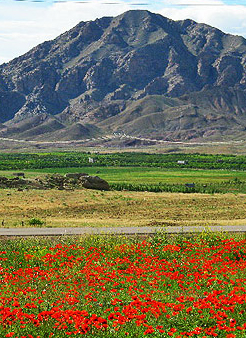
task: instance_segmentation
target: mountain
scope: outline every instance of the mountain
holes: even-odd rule
[[[42,43],[25,54],[6,64],[0,65],[0,137],[6,137],[42,140],[74,140],[92,138],[119,132],[132,136],[169,140],[238,140],[246,137],[246,41],[243,37],[226,34],[216,28],[190,20],[174,21],[157,14],[142,10],[132,10],[115,17],[104,17],[93,21],[83,22],[53,40]]]

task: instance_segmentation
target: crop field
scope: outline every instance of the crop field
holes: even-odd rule
[[[12,170],[58,168],[63,168],[74,167],[78,168],[85,167],[105,167],[109,166],[122,167],[147,167],[173,169],[210,169],[237,170],[246,170],[246,156],[240,155],[220,155],[198,154],[178,154],[180,153],[162,154],[134,153],[127,152],[125,153],[107,153],[73,152],[55,152],[51,153],[12,153],[8,154],[4,153],[0,153],[0,170]]]
[[[220,183],[225,181],[237,179],[239,180],[246,181],[246,171],[220,170],[208,170],[202,169],[198,170],[192,169],[170,169],[146,167],[101,167],[95,166],[91,167],[87,166],[88,167],[70,168],[72,167],[64,168],[51,168],[27,170],[24,171],[26,176],[27,177],[31,178],[44,175],[57,173],[62,174],[77,172],[84,172],[90,175],[97,175],[108,181],[110,183],[132,183],[147,184],[168,183],[172,184],[183,183],[200,183],[204,184],[213,183]],[[7,171],[0,171],[0,175],[5,175],[9,176],[13,175],[14,170],[9,170]]]
[[[72,239],[2,241],[0,256],[1,301],[0,308],[0,336],[17,338],[80,337],[120,338],[128,336],[137,338],[147,336],[185,338],[189,337],[204,338],[214,337],[223,338],[242,338],[246,336],[246,241],[239,238],[228,238],[203,232],[199,237],[190,239],[178,237],[167,238],[163,233],[143,241],[139,239],[88,237]]]
[[[153,168],[149,167],[91,167],[67,168],[49,168],[41,169],[23,170],[27,179],[32,179],[37,178],[43,179],[46,175],[59,174],[64,175],[67,173],[76,173],[74,172],[86,173],[93,176],[99,176],[109,182],[111,189],[120,191],[124,190],[135,191],[166,192],[197,193],[241,193],[246,193],[246,171],[231,170],[179,169]],[[0,176],[10,177],[14,177],[15,170],[0,170]],[[192,188],[188,187],[190,184],[194,185]]]
[[[54,153],[24,154],[0,154],[0,175],[5,176],[12,176],[15,171],[24,171],[27,178],[43,177],[46,174],[64,174],[70,172],[83,172],[93,175],[97,175],[109,182],[112,190],[119,190],[161,192],[202,193],[246,193],[246,156],[220,155],[182,154],[158,154],[136,153],[107,153],[109,154],[74,152],[59,152]]]

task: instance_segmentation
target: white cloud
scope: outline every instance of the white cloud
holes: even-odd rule
[[[68,3],[55,3],[48,7],[39,7],[28,4],[22,4],[26,7],[21,7],[18,3],[18,8],[12,4],[12,6],[0,5],[0,63],[5,61],[7,61],[24,53],[43,41],[52,39],[67,30],[73,27],[81,21],[93,20],[100,17],[107,16],[115,16],[129,9],[128,5],[121,1],[118,1],[119,5],[105,5],[99,0],[94,0],[93,2],[84,4]]]
[[[190,5],[194,6],[198,5],[199,6],[209,5],[211,6],[215,5],[219,5],[223,4],[222,0],[162,0],[163,4],[167,5],[171,5],[176,6],[174,5],[185,6],[190,6]]]
[[[8,59],[4,57],[0,57],[0,65],[8,61]]]
[[[246,24],[245,20],[246,14],[246,6],[233,6],[227,5],[220,1],[206,0],[206,4],[214,5],[212,6],[203,6],[169,7],[164,7],[158,12],[161,14],[175,20],[181,20],[189,18],[201,23],[205,23],[218,28],[227,33],[235,34],[240,35],[246,37]],[[200,4],[199,3],[200,0],[178,0],[178,3]],[[173,0],[169,0],[169,4],[177,4],[177,1]],[[216,4],[221,6],[213,6]]]

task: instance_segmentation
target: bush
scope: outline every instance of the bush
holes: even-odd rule
[[[44,223],[45,222],[37,218],[31,218],[28,222],[29,225],[34,226],[42,226]]]

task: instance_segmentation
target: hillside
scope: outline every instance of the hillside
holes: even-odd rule
[[[106,135],[116,132],[123,132],[128,135],[169,140],[240,140],[246,137],[246,40],[242,37],[226,34],[215,28],[189,20],[175,21],[147,11],[136,10],[127,12],[117,17],[105,17],[94,21],[80,22],[77,26],[53,40],[42,43],[25,54],[0,67],[0,137],[6,137],[43,140],[73,140],[84,139]]]

